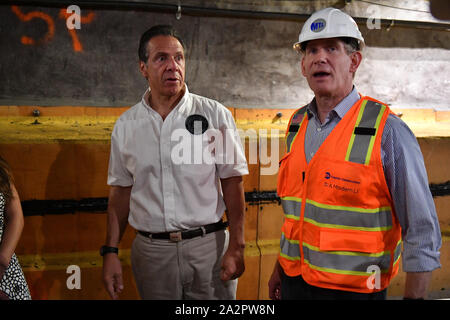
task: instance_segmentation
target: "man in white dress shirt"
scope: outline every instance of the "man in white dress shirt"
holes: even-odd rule
[[[128,222],[137,232],[131,251],[132,268],[140,296],[144,299],[236,299],[237,278],[244,272],[244,234],[243,225],[245,204],[242,175],[248,174],[247,164],[231,112],[216,101],[190,93],[185,82],[185,59],[183,42],[172,27],[159,25],[151,28],[142,35],[139,48],[140,70],[150,86],[141,101],[122,115],[115,124],[111,139],[111,151],[107,183],[111,186],[109,195],[106,244],[100,249],[103,256],[103,278],[105,287],[112,298],[116,300],[123,289],[122,270],[117,249]],[[226,210],[227,222],[221,220]]]

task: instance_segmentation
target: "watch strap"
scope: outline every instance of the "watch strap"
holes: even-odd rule
[[[118,250],[119,251],[117,247],[112,247],[104,245],[104,246],[101,247],[100,251],[100,255],[103,256],[108,253],[114,253],[118,254]]]

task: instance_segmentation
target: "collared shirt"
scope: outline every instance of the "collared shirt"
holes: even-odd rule
[[[401,119],[394,115],[389,115],[382,135],[381,154],[384,172],[387,183],[402,230],[403,249],[403,271],[408,272],[422,272],[431,271],[440,267],[441,234],[434,202],[429,188],[427,175],[422,154],[416,138],[409,128]],[[308,164],[324,141],[337,124],[360,98],[355,87],[350,94],[345,97],[328,115],[323,124],[319,121],[315,99],[307,106],[309,120],[305,140],[305,154]]]
[[[164,120],[158,113],[147,104],[148,90],[144,95],[141,101],[121,115],[114,126],[111,138],[111,150],[108,175],[108,184],[115,186],[132,186],[130,201],[129,224],[136,229],[153,233],[166,232],[194,228],[219,221],[226,209],[221,190],[219,179],[248,174],[248,168],[234,120],[230,111],[221,104],[213,100],[190,93],[186,85],[186,92],[180,101]],[[202,128],[202,121],[206,120],[208,125]]]

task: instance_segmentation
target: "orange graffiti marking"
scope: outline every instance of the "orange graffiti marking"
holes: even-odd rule
[[[75,29],[68,29],[68,31],[72,39],[72,42],[74,51],[79,51],[77,52],[83,51],[82,45],[78,38],[77,34]],[[80,19],[81,23],[91,23],[95,16],[95,13],[91,12],[86,16],[88,17],[84,17],[80,16]],[[77,15],[74,13],[67,13],[66,9],[61,9],[59,13],[59,18],[62,19],[66,20],[66,19],[74,14]]]
[[[18,6],[12,4],[11,9],[22,22],[27,22],[35,18],[42,19],[47,23],[48,29],[47,33],[40,39],[36,40],[30,37],[26,36],[21,36],[21,43],[25,45],[38,45],[49,42],[53,37],[55,33],[55,27],[53,19],[48,14],[41,12],[37,11],[33,11],[26,14],[22,12]],[[82,52],[83,48],[75,29],[67,29],[71,37],[74,51],[78,52]],[[95,13],[91,12],[85,17],[80,16],[79,18],[81,23],[88,24],[92,22],[95,16]],[[59,13],[59,18],[65,20],[70,17],[76,13],[67,13],[67,9],[61,9]]]
[[[36,45],[45,43],[49,41],[53,38],[55,31],[54,22],[52,18],[48,15],[44,13],[38,11],[34,11],[24,14],[18,6],[12,5],[11,8],[12,10],[17,16],[21,21],[26,22],[36,18],[44,20],[47,23],[48,29],[47,33],[45,34],[43,38],[36,40],[30,37],[26,36],[22,36],[21,39],[22,44],[27,45]]]

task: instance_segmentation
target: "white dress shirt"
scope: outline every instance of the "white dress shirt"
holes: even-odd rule
[[[111,138],[111,150],[108,175],[108,186],[132,186],[130,202],[129,224],[135,229],[154,233],[174,231],[193,228],[220,221],[226,208],[222,195],[219,179],[248,174],[247,163],[231,112],[217,101],[190,93],[186,85],[186,92],[180,101],[164,120],[158,113],[147,104],[148,89],[140,102],[121,115],[115,124]],[[186,121],[190,115],[201,115],[208,121],[208,129],[202,135],[201,122],[195,122],[194,135],[187,130]]]

